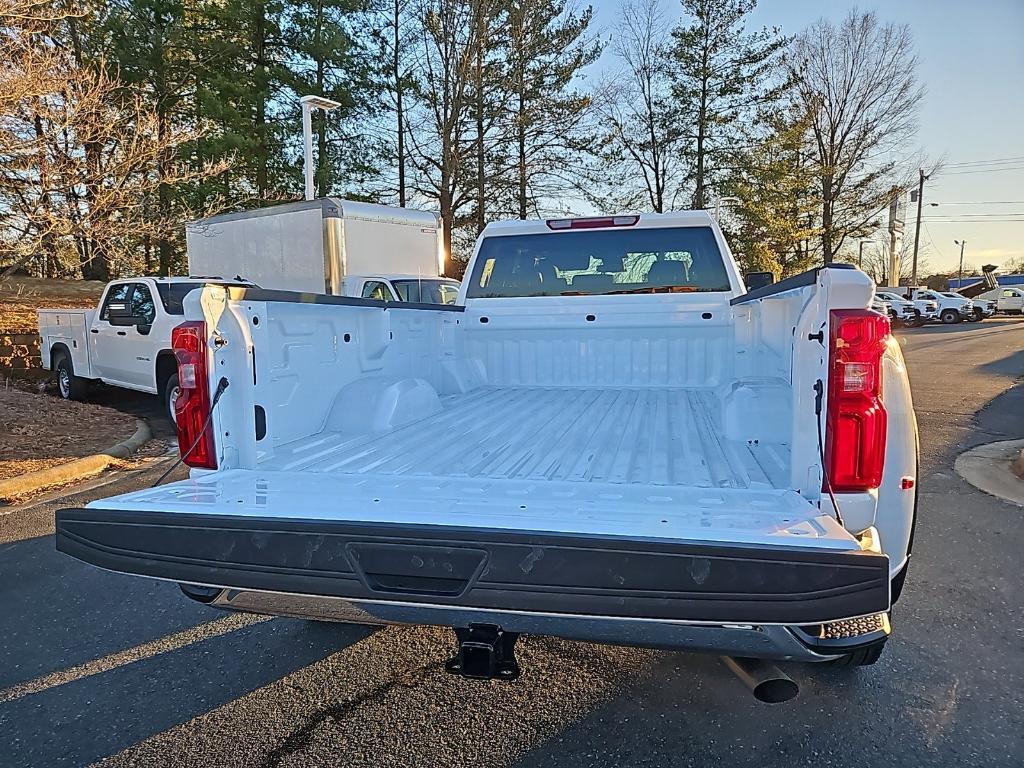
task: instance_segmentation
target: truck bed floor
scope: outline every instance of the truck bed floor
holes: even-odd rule
[[[788,445],[726,441],[714,417],[719,409],[713,391],[692,389],[605,389],[484,387],[470,393],[444,397],[443,412],[383,435],[355,436],[326,432],[277,447],[261,464],[261,469],[353,474],[441,476],[499,480],[509,479],[743,489],[782,489],[787,487]]]

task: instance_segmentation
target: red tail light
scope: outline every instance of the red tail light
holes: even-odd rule
[[[175,407],[179,448],[185,464],[199,468],[216,469],[217,463],[213,431],[210,427],[203,433],[210,411],[210,399],[206,347],[206,324],[202,321],[188,321],[174,328],[172,332],[172,347],[177,360],[180,391]]]
[[[833,310],[830,314],[830,369],[826,418],[825,467],[834,492],[854,492],[877,488],[882,478],[887,426],[887,415],[881,400],[882,359],[890,331],[889,319],[871,310]]]

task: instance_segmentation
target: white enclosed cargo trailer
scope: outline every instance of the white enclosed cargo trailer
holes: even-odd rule
[[[268,289],[346,295],[345,278],[357,275],[397,274],[437,278],[441,271],[441,239],[437,216],[430,212],[329,198],[216,216],[190,223],[185,230],[190,274],[242,278]]]

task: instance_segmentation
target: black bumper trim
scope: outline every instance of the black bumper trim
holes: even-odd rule
[[[588,535],[435,526],[265,518],[88,508],[60,510],[56,517],[56,549],[89,563],[110,570],[189,583],[310,595],[437,604],[485,609],[732,623],[808,624],[884,611],[889,607],[888,557],[871,553],[640,539],[625,540]]]

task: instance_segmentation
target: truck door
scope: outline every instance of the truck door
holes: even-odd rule
[[[125,370],[119,353],[120,347],[117,342],[121,339],[117,332],[126,330],[110,325],[109,318],[111,306],[127,308],[133,284],[128,282],[112,284],[108,287],[99,311],[95,318],[89,331],[89,346],[92,368],[99,378],[112,383],[124,382]]]
[[[153,355],[155,345],[150,338],[150,330],[156,316],[154,298],[146,285],[139,283],[119,283],[110,288],[90,333],[93,368],[105,382],[154,392],[155,380]],[[110,321],[110,312],[112,304],[116,308],[124,307],[141,322],[133,325],[113,325]]]
[[[1003,312],[1019,313],[1024,311],[1024,292],[1016,289],[1003,289],[997,303],[998,309]]]

